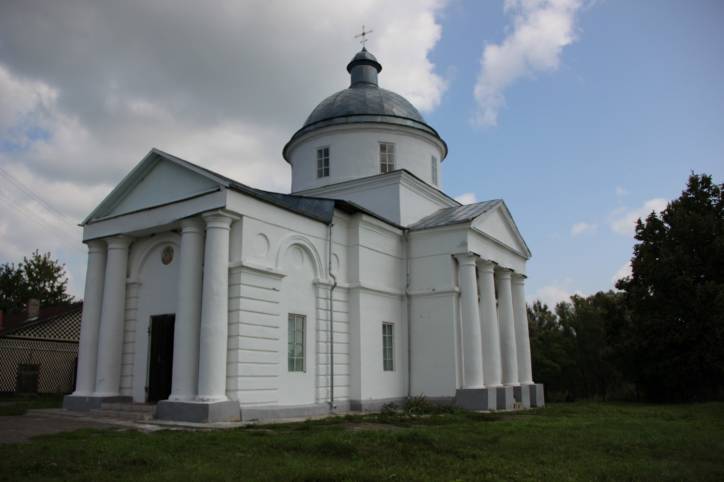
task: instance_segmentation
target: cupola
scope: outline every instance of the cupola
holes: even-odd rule
[[[385,173],[391,170],[405,169],[427,182],[439,187],[438,165],[447,156],[447,146],[436,130],[429,126],[416,108],[401,95],[379,87],[378,76],[383,67],[373,54],[363,47],[346,66],[351,78],[349,87],[333,94],[322,101],[314,108],[302,126],[284,147],[283,156],[292,166],[292,192],[299,192],[327,185]],[[381,164],[381,156],[390,161],[385,168]]]

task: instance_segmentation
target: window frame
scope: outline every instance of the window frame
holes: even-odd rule
[[[385,174],[391,172],[395,170],[396,159],[396,152],[395,144],[391,142],[379,142],[379,157],[380,173]]]
[[[330,146],[321,146],[316,149],[316,157],[317,161],[316,165],[317,169],[317,179],[330,176]]]
[[[306,315],[295,313],[288,313],[288,362],[287,367],[289,373],[302,373],[306,372]],[[299,352],[296,348],[300,348]],[[301,343],[299,340],[301,337]]]
[[[394,352],[394,322],[382,322],[382,363],[383,371],[395,371]]]
[[[437,156],[431,156],[431,173],[432,183],[436,186],[438,186],[439,182],[439,172],[438,161],[436,157]]]

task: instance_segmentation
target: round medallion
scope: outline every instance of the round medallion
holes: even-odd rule
[[[166,265],[170,264],[173,260],[174,255],[174,251],[173,247],[169,246],[166,246],[163,250],[161,254],[161,260],[164,265]]]

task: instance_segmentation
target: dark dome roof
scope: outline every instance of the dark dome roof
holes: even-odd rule
[[[323,121],[340,117],[365,115],[398,117],[425,125],[425,121],[415,107],[403,97],[391,91],[367,84],[342,90],[326,98],[315,108],[304,123],[304,127]]]
[[[436,137],[445,145],[437,132],[427,124],[416,108],[402,96],[386,89],[378,88],[377,75],[382,69],[375,57],[363,48],[348,65],[347,69],[351,74],[351,83],[350,87],[329,96],[316,106],[306,120],[302,128],[298,130],[284,148],[284,157],[287,158],[287,148],[299,137],[309,132],[332,125],[370,123],[394,124],[418,129]]]

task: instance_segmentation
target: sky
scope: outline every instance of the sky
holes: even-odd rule
[[[444,191],[466,203],[503,197],[534,255],[528,263],[527,297],[553,304],[572,295],[613,289],[615,278],[626,275],[632,253],[635,221],[680,195],[691,172],[711,174],[721,184],[724,171],[724,3],[718,0],[675,1],[575,0],[378,0],[289,2],[278,0],[228,1],[2,1],[0,8],[0,263],[20,261],[37,247],[66,263],[72,294],[82,298],[86,258],[78,224],[153,146],[251,185],[288,193],[291,170],[281,156],[282,147],[319,101],[349,84],[345,65],[360,48],[355,37],[364,23],[372,31],[367,46],[383,65],[379,84],[408,98],[448,143],[449,153],[441,171]]]

